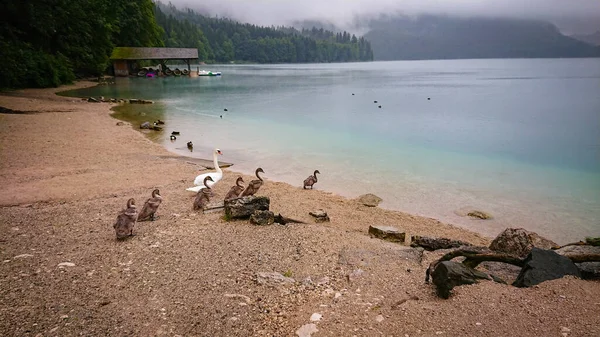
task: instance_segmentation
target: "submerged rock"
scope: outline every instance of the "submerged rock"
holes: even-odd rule
[[[484,220],[491,219],[492,217],[491,215],[485,212],[477,210],[474,210],[467,213],[467,216]]]
[[[377,207],[379,204],[383,199],[373,194],[370,193],[359,196],[357,199],[357,201],[368,207]]]

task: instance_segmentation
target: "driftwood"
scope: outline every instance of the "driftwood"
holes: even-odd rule
[[[555,250],[560,249],[564,247],[571,246],[583,246],[587,245],[594,246],[600,246],[600,237],[594,238],[588,237],[584,240],[586,241],[581,241],[570,243],[558,247],[554,247],[551,249]]]
[[[279,213],[279,214],[275,216],[275,221],[273,222],[283,225],[285,225],[289,223],[295,223],[306,224],[306,222],[301,221],[290,218],[284,217]]]
[[[456,250],[449,252],[436,261],[432,262],[426,271],[426,275],[425,282],[428,284],[431,273],[440,262],[449,261],[457,257],[467,257],[462,263],[466,266],[471,268],[475,268],[482,262],[487,261],[502,262],[522,267],[524,266],[524,259],[508,254],[495,252],[486,247],[467,247],[463,246]]]

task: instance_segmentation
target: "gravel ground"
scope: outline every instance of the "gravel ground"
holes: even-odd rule
[[[258,194],[270,197],[272,211],[308,223],[257,227],[246,221],[224,221],[222,210],[204,214],[192,211],[193,194],[185,191],[198,173],[198,165],[177,158],[126,124],[120,127],[110,115],[109,103],[91,103],[55,95],[56,89],[14,91],[0,96],[0,107],[35,112],[26,114],[0,114],[0,333],[4,336],[295,336],[297,331],[315,331],[312,336],[600,336],[600,283],[567,278],[524,289],[488,282],[456,288],[448,301],[437,298],[432,286],[424,284],[424,269],[443,252],[421,254],[410,247],[369,238],[367,231],[370,224],[396,226],[411,235],[441,236],[486,245],[489,238],[431,219],[361,205],[357,202],[316,189],[312,191],[296,186],[267,180]],[[153,222],[137,223],[135,237],[117,242],[112,225],[129,197],[135,198],[139,208],[157,187],[165,200],[158,210],[159,219]],[[222,198],[238,176],[233,165],[215,187],[215,199]],[[326,210],[332,221],[317,224],[307,213],[320,208]],[[81,81],[72,87],[92,85]]]

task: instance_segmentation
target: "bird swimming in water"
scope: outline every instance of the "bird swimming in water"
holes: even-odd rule
[[[374,103],[378,103],[377,99],[376,101],[375,99]]]
[[[170,138],[171,141],[173,141],[177,139],[175,135],[171,135]]]
[[[259,168],[256,169],[255,174],[258,179],[250,181],[246,188],[240,193],[239,197],[250,196],[255,194],[263,184],[263,179],[259,176],[259,172],[260,172],[264,173],[263,169],[259,167]]]
[[[115,230],[117,239],[121,240],[134,235],[133,233],[134,227],[138,217],[138,212],[133,198],[130,198],[127,202],[126,209],[119,212],[116,221],[113,226]]]
[[[190,141],[187,143],[187,147],[191,152],[193,149],[193,145],[192,141]]]
[[[160,193],[159,189],[154,189],[152,193],[152,197],[147,200],[144,205],[138,216],[138,221],[150,220],[153,221],[157,218],[156,213],[162,201],[162,197]]]
[[[172,131],[172,133],[170,134],[175,135],[180,135],[180,132],[176,131]]]
[[[244,181],[242,177],[238,177],[236,181],[236,185],[232,186],[228,193],[226,195],[224,199],[224,200],[228,200],[237,198],[244,189],[244,186],[240,185],[240,183]]]
[[[160,125],[166,124],[165,123],[165,122],[159,119],[160,120],[156,120],[155,123],[155,124]]]
[[[229,110],[226,108],[223,110],[226,112]]]
[[[313,185],[318,182],[317,175],[318,174],[320,174],[319,170],[315,170],[314,173],[304,180],[303,184],[303,188],[306,189],[307,187],[311,187],[309,188],[313,189]]]
[[[208,203],[209,203],[211,194],[212,194],[211,187],[209,187],[207,183],[214,180],[212,180],[211,176],[206,176],[203,181],[203,182],[205,188],[199,191],[198,192],[194,201],[193,206],[193,210],[201,210],[205,208]]]

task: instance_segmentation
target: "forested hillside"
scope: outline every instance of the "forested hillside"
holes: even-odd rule
[[[156,24],[154,16],[154,5],[151,0],[76,0],[30,0],[26,1],[0,1],[0,8],[3,18],[0,22],[0,58],[3,63],[0,88],[41,87],[57,86],[71,81],[77,76],[98,75],[104,72],[109,63],[109,56],[114,46],[163,46],[161,27]]]
[[[399,16],[382,17],[369,23],[369,31],[365,36],[372,44],[377,60],[428,59],[493,58],[537,58],[560,57],[600,57],[600,49],[562,34],[553,24],[541,21],[500,18],[472,18],[424,15],[417,17]]]
[[[328,62],[370,61],[374,58],[370,43],[363,38],[359,38],[346,32],[336,33],[320,29],[305,30],[299,31],[290,27],[266,27],[247,24],[224,18],[214,18],[201,15],[189,9],[185,10],[180,10],[170,4],[166,5],[157,1],[157,21],[165,30],[164,40],[167,47],[180,47],[189,46],[197,34],[205,36],[201,44],[197,46],[201,60],[212,62],[219,62],[242,61],[264,63]],[[194,25],[200,29],[193,29]]]

